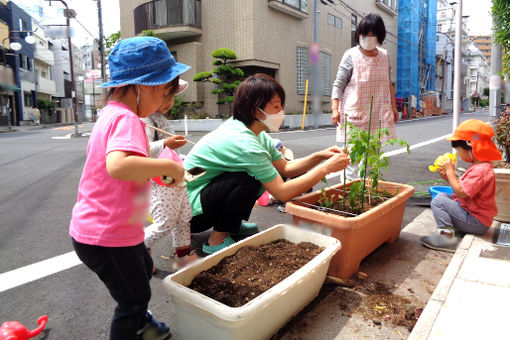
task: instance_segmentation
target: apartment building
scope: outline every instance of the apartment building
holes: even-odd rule
[[[8,1],[6,5],[0,4],[0,19],[8,25],[9,29],[10,51],[5,51],[6,63],[10,65],[14,75],[15,84],[18,89],[14,92],[14,98],[12,108],[14,112],[11,122],[16,125],[29,123],[32,117],[31,112],[36,96],[35,88],[34,57],[34,46],[25,39],[32,31],[32,24],[30,16],[13,2]],[[17,42],[17,47],[13,49],[13,42]]]
[[[19,91],[19,89],[15,86],[14,75],[11,65],[7,63],[6,46],[10,45],[9,36],[9,27],[6,21],[0,19],[0,38],[3,44],[2,49],[2,63],[0,69],[0,125],[12,125],[16,123],[16,116],[14,110],[14,91]],[[0,7],[7,7],[7,1],[3,0],[0,0]]]
[[[49,48],[48,42],[44,35],[44,28],[34,19],[31,21],[35,31],[33,35],[36,39],[34,56],[34,60],[36,76],[36,84],[37,98],[51,101],[56,92],[55,83],[51,77],[51,69],[54,65],[54,58],[53,53]]]
[[[238,59],[231,64],[242,69],[246,75],[262,72],[272,75],[281,82],[287,93],[286,112],[300,112],[303,107],[306,80],[309,76],[308,48],[314,40],[314,1],[310,0],[161,0],[154,1],[137,0],[119,0],[121,13],[121,37],[125,38],[140,35],[143,30],[153,30],[161,39],[165,40],[178,61],[191,65],[192,69],[182,76],[191,83],[190,89],[184,93],[186,101],[203,102],[202,111],[212,116],[218,113],[217,96],[209,92],[215,88],[209,83],[195,83],[191,81],[195,73],[213,70],[211,52],[218,48],[230,48],[236,52]],[[373,12],[383,16],[388,33],[383,48],[388,49],[392,66],[392,82],[396,81],[398,2],[394,0],[336,0],[332,1],[318,1],[318,42],[320,46],[320,63],[322,110],[329,110],[331,89],[342,54],[354,45],[354,31],[364,15]]]
[[[436,58],[437,62],[436,67],[436,89],[440,91],[441,105],[443,112],[448,112],[453,110],[454,55],[456,25],[455,18],[457,7],[456,3],[451,2],[447,0],[438,0],[437,5],[437,22],[436,45]],[[470,80],[468,73],[468,64],[467,59],[469,52],[468,44],[472,44],[468,34],[468,29],[465,22],[462,22],[461,49],[462,56],[461,61],[461,110],[468,110],[469,106]]]
[[[475,36],[471,37],[473,41],[476,45],[482,52],[483,55],[486,59],[489,65],[490,65],[491,55],[491,37],[490,35],[486,35],[484,36]]]
[[[467,78],[469,82],[467,89],[470,96],[482,96],[484,89],[489,87],[489,79],[490,71],[489,64],[484,54],[478,47],[476,43],[471,43],[473,44],[468,45],[469,52],[467,57],[468,67],[468,73]]]

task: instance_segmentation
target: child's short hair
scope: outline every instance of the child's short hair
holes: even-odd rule
[[[467,141],[463,140],[452,140],[451,143],[452,148],[456,148],[458,147],[463,149],[467,151],[472,150],[472,146],[467,144]]]

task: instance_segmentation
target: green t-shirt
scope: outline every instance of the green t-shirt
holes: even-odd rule
[[[203,213],[200,197],[201,191],[209,184],[211,180],[225,172],[245,172],[262,183],[270,182],[279,175],[272,162],[284,158],[275,148],[273,142],[266,132],[262,132],[257,136],[241,121],[230,118],[218,128],[204,136],[193,148],[184,160],[184,167],[188,170],[196,166],[206,169],[206,174],[192,182],[188,183],[187,188],[190,202],[194,217]]]

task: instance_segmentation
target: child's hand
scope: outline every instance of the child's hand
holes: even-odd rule
[[[183,167],[179,164],[178,166],[171,169],[171,173],[167,174],[166,176],[174,180],[171,184],[168,184],[165,186],[170,187],[175,187],[179,185],[183,180],[185,171]]]
[[[453,162],[449,159],[443,163],[441,167],[445,172],[445,173],[449,171],[454,171],[454,166]]]
[[[165,139],[164,144],[165,147],[168,147],[172,149],[176,149],[181,147],[186,144],[187,141],[186,140],[184,136],[180,135],[173,135],[175,136],[171,136]]]
[[[448,178],[447,177],[446,172],[443,168],[439,168],[438,171],[442,179],[446,181],[447,182],[448,182]]]

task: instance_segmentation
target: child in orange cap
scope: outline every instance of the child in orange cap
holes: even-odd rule
[[[480,120],[471,119],[463,122],[459,125],[452,136],[447,138],[456,150],[460,158],[466,162],[472,163],[460,180],[456,177],[454,165],[451,161],[445,162],[439,172],[442,178],[448,182],[453,190],[453,196],[441,192],[431,201],[431,206],[439,231],[440,232],[429,236],[425,236],[420,239],[423,245],[432,249],[450,252],[454,252],[460,240],[457,236],[467,233],[482,235],[487,232],[492,223],[493,217],[497,215],[497,209],[495,199],[495,178],[491,161],[500,160],[502,156],[491,139],[495,133],[490,125]]]

